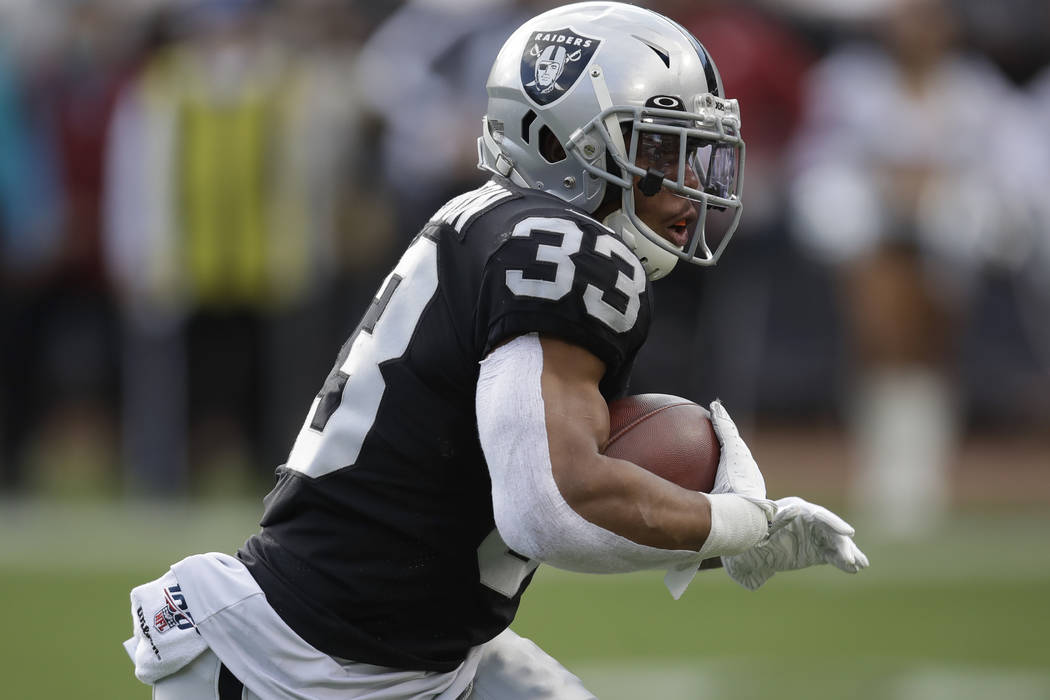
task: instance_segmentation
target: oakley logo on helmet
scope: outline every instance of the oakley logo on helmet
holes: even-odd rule
[[[548,32],[535,32],[527,43],[521,62],[521,80],[527,95],[538,105],[545,106],[559,99],[576,82],[600,44],[600,40],[582,36],[567,28]]]
[[[684,106],[681,99],[677,97],[665,95],[657,95],[648,99],[645,106],[654,108],[684,111]]]

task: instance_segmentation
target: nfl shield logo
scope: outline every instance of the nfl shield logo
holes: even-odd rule
[[[565,95],[575,83],[589,63],[601,42],[597,39],[583,36],[567,28],[534,32],[527,43],[521,59],[521,80],[526,93],[537,105],[544,106],[553,103]]]

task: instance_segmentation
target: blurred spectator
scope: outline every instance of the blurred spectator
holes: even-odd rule
[[[1050,115],[1050,63],[1046,63],[1042,71],[1032,80],[1029,90],[1031,115],[1035,128],[1031,129],[1032,141],[1024,146],[1024,161],[1030,166],[1021,175],[1028,183],[1032,194],[1035,237],[1030,250],[1024,250],[1014,258],[1019,262],[1018,300],[1023,326],[1042,363],[1044,381],[1040,392],[1043,430],[1050,430],[1050,340],[1050,272],[1050,199],[1046,195],[1050,182]],[[1050,7],[1047,6],[1043,37],[1050,42]]]
[[[340,288],[338,306],[331,313],[350,324],[355,323],[372,297],[401,247],[394,234],[393,205],[379,171],[378,147],[370,139],[376,126],[363,107],[363,89],[358,69],[361,42],[374,25],[362,2],[350,6],[343,0],[304,0],[286,5],[273,24],[296,57],[296,81],[288,127],[286,131],[288,162],[283,170],[281,188],[298,189],[305,206],[306,226],[313,231],[329,264],[338,262]],[[315,370],[331,360],[327,357]]]
[[[29,109],[14,59],[9,49],[7,32],[0,32],[0,263],[4,267],[0,276],[0,333],[5,340],[0,346],[0,367],[3,393],[0,397],[0,438],[3,448],[0,458],[0,485],[11,488],[21,481],[20,465],[26,440],[42,413],[38,371],[34,361],[42,350],[42,334],[36,329],[40,277],[57,255],[59,228],[56,207],[58,185],[53,156]]]
[[[854,485],[855,502],[889,535],[911,535],[937,522],[946,506],[946,470],[959,431],[960,399],[953,390],[953,362],[969,299],[982,266],[1011,255],[1031,232],[1030,188],[1011,157],[1030,143],[1016,92],[990,63],[957,49],[957,19],[941,0],[892,0],[878,22],[877,43],[845,45],[835,50],[814,69],[809,90],[807,123],[796,147],[798,170],[791,187],[797,230],[805,246],[818,258],[837,268],[853,360],[852,417],[860,470]]]
[[[115,97],[131,66],[135,41],[122,15],[109,0],[83,0],[73,3],[23,8],[20,21],[37,28],[38,42],[22,46],[21,65],[24,128],[7,130],[11,142],[0,147],[0,159],[9,170],[5,208],[8,212],[7,276],[11,325],[4,330],[19,341],[8,345],[4,367],[12,376],[5,382],[10,431],[5,462],[23,465],[32,484],[76,492],[113,482],[116,363],[113,306],[101,263],[99,218],[104,140]],[[9,473],[7,479],[17,481],[17,473]]]
[[[336,75],[322,75],[323,61],[313,60],[305,74],[276,34],[264,3],[248,0],[202,0],[176,13],[178,40],[146,64],[140,78],[123,94],[113,126],[109,158],[107,223],[109,262],[121,291],[125,321],[124,454],[134,486],[159,493],[177,493],[188,487],[186,463],[194,465],[196,485],[208,488],[267,474],[284,458],[301,416],[321,380],[336,336],[324,305],[338,268],[332,219],[346,150],[353,147],[354,115]]]
[[[382,123],[380,151],[382,166],[373,176],[381,179],[397,204],[398,228],[405,243],[451,194],[475,186],[486,178],[477,168],[477,142],[487,102],[486,84],[489,71],[502,43],[520,23],[552,3],[548,0],[409,0],[390,16],[369,39],[363,49],[359,68],[365,105]]]

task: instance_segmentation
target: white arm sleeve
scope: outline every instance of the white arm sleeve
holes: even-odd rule
[[[677,599],[695,574],[702,558],[700,552],[685,550],[667,550],[638,544],[588,521],[573,510],[563,498],[554,480],[545,425],[545,415],[541,389],[543,355],[538,336],[531,334],[516,338],[493,351],[481,364],[476,399],[479,435],[491,478],[493,506],[496,526],[507,545],[520,554],[565,570],[592,573],[614,573],[650,569],[670,569],[666,584]]]

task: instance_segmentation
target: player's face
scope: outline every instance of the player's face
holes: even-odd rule
[[[634,200],[636,212],[640,219],[655,232],[676,246],[681,247],[687,244],[698,219],[699,203],[663,188],[651,196],[644,195],[637,186],[641,178],[636,178]],[[677,136],[650,134],[644,134],[639,144],[636,164],[646,171],[656,169],[669,179],[676,180],[679,172],[680,152]],[[687,150],[684,185],[695,189],[700,186],[700,179],[696,171],[696,146]]]

